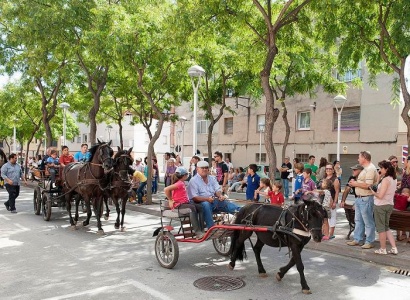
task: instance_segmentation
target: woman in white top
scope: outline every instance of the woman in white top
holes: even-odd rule
[[[374,203],[374,215],[377,233],[379,233],[380,248],[374,252],[377,254],[397,254],[398,252],[393,235],[389,228],[389,221],[393,208],[394,202],[393,204],[394,195],[396,190],[397,182],[395,169],[389,161],[384,160],[379,163],[381,178],[378,184],[376,192],[369,188],[375,196]],[[386,236],[392,247],[390,251],[386,251]]]

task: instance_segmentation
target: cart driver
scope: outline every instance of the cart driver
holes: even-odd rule
[[[213,213],[225,212],[233,214],[239,211],[240,207],[229,201],[228,202],[222,194],[221,188],[215,177],[209,175],[209,164],[205,161],[199,161],[197,164],[197,173],[189,182],[187,190],[190,201],[200,204],[202,207],[206,226],[209,230],[214,224],[213,217],[212,218]]]

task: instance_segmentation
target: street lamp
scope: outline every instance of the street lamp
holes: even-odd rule
[[[334,99],[334,105],[336,109],[338,115],[338,119],[337,138],[337,160],[340,161],[340,134],[341,120],[341,116],[344,105],[347,99],[342,95],[338,94]]]
[[[265,124],[263,123],[259,123],[258,125],[260,136],[259,153],[259,165],[261,164],[261,160],[262,146],[262,133],[264,132],[265,128]]]
[[[62,146],[65,146],[66,144],[66,110],[71,106],[68,103],[64,102],[62,103],[61,103],[59,107],[63,109],[63,137]]]
[[[181,129],[182,133],[182,141],[180,146],[181,148],[181,159],[183,163],[184,151],[184,129],[185,123],[187,120],[187,118],[183,116],[180,116],[179,119]]]
[[[198,91],[201,77],[205,75],[205,70],[201,67],[197,65],[193,66],[188,69],[188,74],[191,78],[191,82],[193,87],[194,93],[194,102],[193,107],[194,105],[193,114],[193,155],[197,155],[197,113]],[[197,83],[196,81],[197,78]]]
[[[110,133],[113,127],[111,125],[107,125],[106,130],[107,128],[108,136],[108,143],[110,140]]]

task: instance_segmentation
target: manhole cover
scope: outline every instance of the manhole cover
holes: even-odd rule
[[[200,278],[194,282],[194,286],[200,289],[210,291],[228,291],[235,290],[241,288],[245,286],[245,282],[241,279],[236,277],[222,276],[211,276],[209,277]]]

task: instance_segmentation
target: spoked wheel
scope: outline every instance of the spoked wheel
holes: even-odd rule
[[[44,193],[42,199],[43,200],[42,203],[43,203],[42,208],[43,214],[43,218],[45,221],[49,221],[51,216],[52,208],[52,206],[51,197],[49,193]]]
[[[178,260],[179,256],[179,247],[177,242],[174,236],[169,232],[161,231],[158,235],[155,242],[155,251],[156,257],[158,261],[161,266],[168,269],[172,269],[176,264]]]
[[[33,197],[34,212],[36,215],[40,215],[41,211],[41,206],[42,200],[40,187],[36,186],[38,187],[35,187]]]
[[[213,239],[213,245],[217,253],[224,256],[229,256],[230,252],[231,241],[231,237],[229,236],[222,236],[224,237],[220,237]]]

